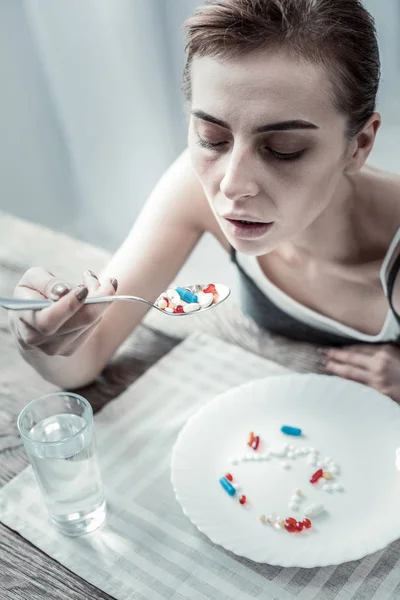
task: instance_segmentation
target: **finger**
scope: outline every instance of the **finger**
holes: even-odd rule
[[[24,320],[32,326],[38,332],[46,336],[54,335],[60,328],[65,323],[78,311],[82,309],[84,301],[88,294],[88,290],[85,286],[80,285],[55,302],[50,307],[35,311],[28,311],[28,316],[23,315]]]
[[[371,356],[366,354],[351,350],[347,348],[336,348],[329,351],[326,355],[326,361],[333,361],[354,366],[365,369],[367,370],[371,368]]]
[[[355,381],[367,385],[371,385],[371,376],[370,372],[362,368],[355,366],[329,360],[325,366],[325,371],[331,375],[335,375],[342,378]]]
[[[84,305],[80,311],[75,314],[71,320],[65,323],[60,329],[59,333],[67,333],[76,329],[86,328],[89,325],[97,321],[110,305],[107,303],[103,303],[99,304],[90,304]],[[105,278],[99,281],[99,285],[96,290],[92,294],[88,294],[92,297],[101,296],[110,296],[115,295],[118,286],[117,281],[109,278]]]
[[[88,270],[84,272],[83,277],[83,281],[89,291],[89,296],[91,296],[97,291],[100,286],[100,283],[98,278],[94,272],[90,270]]]
[[[37,331],[40,334],[47,336],[53,335],[56,332],[63,334],[72,331],[76,329],[85,328],[98,320],[110,304],[98,304],[84,305],[83,303],[88,294],[87,288],[81,285],[71,291],[48,308],[43,309],[39,311],[23,311],[20,316],[21,320]],[[118,284],[107,278],[100,285],[96,291],[92,294],[94,297],[100,295],[114,295]],[[30,297],[30,292],[25,290],[25,292],[21,292],[21,298],[25,295]],[[83,295],[81,299],[78,298],[79,290],[82,290]],[[87,290],[86,295],[84,290]]]
[[[347,346],[343,349],[349,350],[347,351],[351,352],[368,356],[372,356],[376,353],[377,345],[371,344],[354,344],[352,345]],[[332,349],[335,350],[339,348],[337,348]]]
[[[59,280],[50,272],[40,267],[34,267],[26,271],[17,285],[14,293],[14,297],[21,297],[25,290],[28,290],[32,293],[27,297],[32,298],[40,298],[44,297],[56,300],[67,293],[71,288],[68,284]]]

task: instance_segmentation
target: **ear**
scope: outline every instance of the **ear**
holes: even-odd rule
[[[381,116],[378,112],[373,114],[365,125],[361,131],[351,143],[345,171],[348,173],[353,173],[359,171],[365,163],[374,145],[377,132],[381,124]]]

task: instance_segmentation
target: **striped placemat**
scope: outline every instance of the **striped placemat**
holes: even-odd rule
[[[279,365],[204,334],[195,334],[181,343],[151,368],[121,396],[107,405],[95,418],[99,458],[109,506],[109,517],[106,525],[96,532],[78,539],[67,539],[50,526],[31,468],[26,469],[0,491],[0,520],[79,576],[119,600],[184,600],[188,599],[239,600],[283,600],[297,598],[304,600],[394,600],[400,597],[400,541],[385,550],[363,559],[335,567],[309,569],[285,568],[259,564],[240,558],[214,545],[191,524],[176,501],[170,482],[170,454],[177,435],[189,416],[217,394],[250,380],[286,371]]]

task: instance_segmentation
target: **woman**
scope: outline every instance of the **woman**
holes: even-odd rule
[[[375,109],[380,73],[379,55],[373,19],[357,0],[209,0],[186,22],[187,60],[184,75],[184,89],[190,108],[188,147],[159,182],[130,233],[99,279],[91,272],[84,273],[84,286],[70,290],[41,267],[28,270],[17,285],[15,295],[22,298],[51,297],[58,300],[53,306],[39,312],[11,313],[11,326],[22,355],[42,376],[58,385],[72,388],[92,381],[145,314],[141,305],[82,306],[84,297],[116,293],[137,295],[153,300],[169,285],[204,232],[211,232],[239,266],[246,309],[262,326],[297,339],[309,340],[325,347],[327,372],[362,382],[400,401],[400,351],[395,345],[400,329],[387,294],[385,275],[396,262],[400,220],[400,178],[365,165],[382,119]]]

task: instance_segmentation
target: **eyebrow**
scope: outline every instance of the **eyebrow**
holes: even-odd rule
[[[310,129],[315,130],[320,128],[318,126],[308,121],[296,119],[298,120],[288,120],[269,124],[259,127],[252,131],[253,134],[263,133],[273,131],[282,131],[295,130]],[[231,128],[228,123],[210,115],[201,110],[193,110],[191,114],[198,118],[231,130]]]

